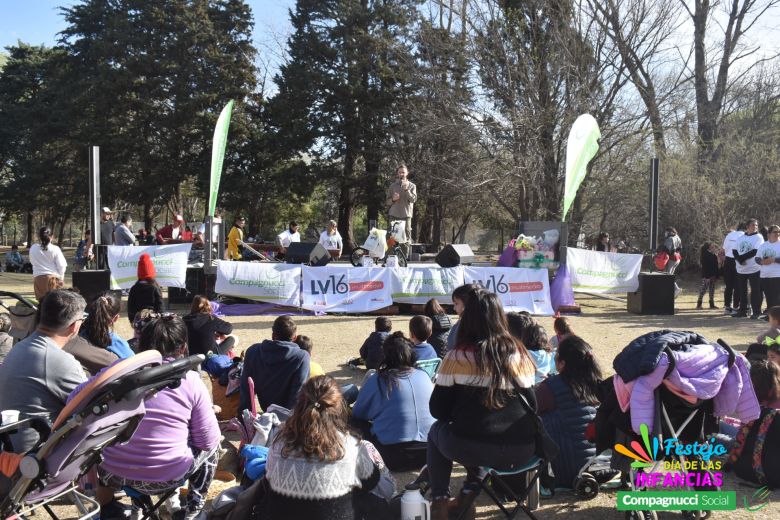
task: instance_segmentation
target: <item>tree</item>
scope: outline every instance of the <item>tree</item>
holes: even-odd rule
[[[33,239],[32,214],[37,211],[43,212],[47,223],[53,226],[61,243],[66,224],[75,210],[83,206],[86,196],[86,183],[80,181],[77,165],[79,159],[85,159],[70,142],[72,113],[69,104],[71,92],[63,80],[65,68],[63,49],[20,44],[9,48],[10,55],[0,77],[0,172],[2,176],[3,196],[0,200],[2,207],[10,213],[21,212],[27,215],[27,240],[30,245]]]
[[[70,80],[79,94],[74,104],[82,115],[79,138],[82,143],[102,146],[103,197],[107,202],[124,200],[143,203],[143,221],[150,228],[155,209],[170,204],[175,211],[181,203],[179,188],[182,182],[196,180],[203,188],[208,182],[211,137],[216,117],[230,98],[242,103],[255,86],[253,59],[255,52],[251,42],[251,10],[242,0],[166,0],[159,2],[146,2],[142,0],[87,0],[63,10],[68,26],[63,32],[62,42],[68,53],[71,66]],[[244,112],[237,110],[231,125],[231,136],[240,138],[247,125],[240,120]]]
[[[290,158],[304,154],[310,158],[313,170],[319,173],[321,182],[337,184],[339,193],[338,225],[348,249],[354,246],[352,222],[356,207],[362,201],[367,202],[368,218],[376,218],[384,204],[384,192],[379,171],[388,132],[396,117],[396,105],[404,94],[405,86],[401,64],[409,50],[409,28],[415,16],[417,0],[299,0],[291,17],[293,33],[288,42],[289,58],[275,78],[279,93],[271,100],[270,113],[282,148]]]

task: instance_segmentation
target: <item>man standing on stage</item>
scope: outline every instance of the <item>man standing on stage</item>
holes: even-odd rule
[[[301,239],[297,222],[291,221],[287,230],[280,233],[275,239],[275,243],[278,248],[281,255],[280,258],[287,252],[287,249],[292,242],[300,242]]]
[[[389,221],[397,220],[401,220],[405,222],[405,228],[406,240],[404,244],[404,251],[407,257],[409,256],[409,246],[412,242],[411,229],[411,223],[413,211],[413,206],[417,199],[416,186],[407,179],[408,175],[408,170],[405,164],[402,163],[397,169],[397,173],[398,179],[391,184],[388,190],[387,200]]]
[[[100,236],[101,243],[96,249],[98,269],[108,269],[108,252],[107,247],[114,244],[114,239],[115,223],[112,218],[112,211],[107,207],[103,207],[101,213]]]

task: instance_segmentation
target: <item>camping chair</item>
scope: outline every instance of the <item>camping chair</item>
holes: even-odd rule
[[[99,514],[99,503],[78,491],[77,480],[100,462],[104,448],[129,440],[145,414],[144,400],[153,393],[167,387],[176,387],[189,370],[196,369],[205,358],[201,355],[180,359],[168,364],[162,364],[162,356],[157,351],[147,351],[111,365],[86,383],[69,401],[52,425],[50,434],[42,436],[36,447],[19,460],[8,497],[0,497],[0,518],[29,516],[35,509],[44,508],[54,520],[58,518],[49,505],[60,498],[68,498],[75,504],[83,518],[89,518]],[[27,419],[0,428],[0,433],[16,431],[24,426],[35,426],[33,421]]]
[[[513,520],[521,510],[532,520],[537,520],[531,511],[538,508],[539,502],[539,471],[546,462],[535,456],[524,465],[515,469],[504,471],[484,467],[486,475],[480,482],[480,486],[500,509],[508,520]],[[526,479],[526,487],[520,494],[516,493],[501,477],[518,476],[525,473]],[[494,490],[499,488],[505,496],[509,498],[508,502],[514,502],[514,506],[509,510],[503,501]]]
[[[441,358],[432,358],[434,359],[421,360],[416,362],[416,367],[424,371],[428,374],[432,381],[434,381],[440,365],[441,363]]]

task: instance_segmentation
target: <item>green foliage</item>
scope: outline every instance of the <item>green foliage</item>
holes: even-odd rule
[[[220,111],[230,98],[246,104],[255,84],[251,35],[252,22],[249,8],[243,1],[171,0],[148,2],[141,0],[88,0],[63,10],[68,26],[62,33],[70,67],[69,82],[74,92],[74,105],[81,114],[78,139],[81,143],[101,146],[103,200],[108,204],[120,199],[143,203],[145,220],[149,223],[152,208],[173,200],[174,210],[178,203],[178,186],[186,179],[194,178],[207,187],[213,126]],[[239,109],[233,115],[229,139],[239,141],[247,138],[250,130],[243,111]]]

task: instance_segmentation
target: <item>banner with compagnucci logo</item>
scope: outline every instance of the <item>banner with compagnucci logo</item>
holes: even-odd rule
[[[160,286],[185,288],[186,274],[191,243],[180,244],[156,246],[108,246],[108,259],[111,276],[111,283],[112,289],[127,289],[133,286],[137,280],[137,267],[140,256],[144,253],[149,254],[156,270],[156,280]]]
[[[622,293],[633,292],[638,289],[638,277],[641,267],[642,255],[599,252],[568,247],[567,252],[567,262],[573,291],[578,292],[601,293]]]
[[[436,298],[440,303],[447,304],[452,303],[451,295],[454,289],[464,283],[463,268],[459,266],[451,268],[441,268],[437,266],[430,267],[398,267],[393,269],[393,283],[392,296],[394,302],[412,304],[424,304],[432,298]]]
[[[220,294],[270,302],[280,305],[298,307],[300,303],[301,268],[297,265],[273,263],[236,262],[221,261],[217,262],[217,276],[215,291]]]

